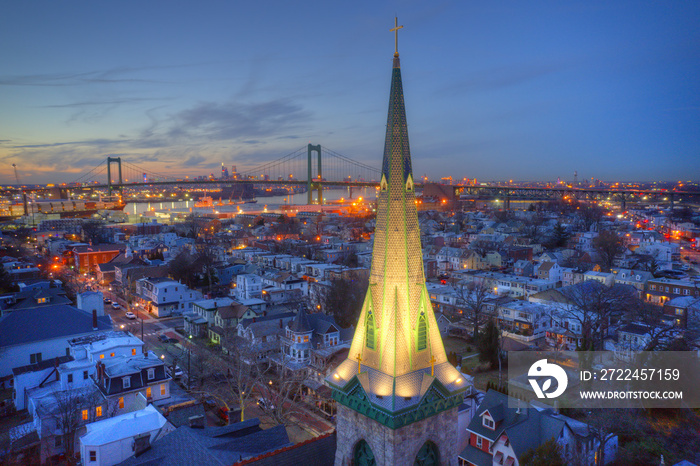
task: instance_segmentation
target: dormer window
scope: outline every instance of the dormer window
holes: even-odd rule
[[[488,428],[492,430],[495,430],[495,424],[493,420],[490,416],[486,415],[485,414],[482,418],[482,422],[483,426]]]
[[[130,377],[123,377],[122,380],[122,384],[124,389],[130,388]]]
[[[147,371],[147,379],[149,380],[153,380],[155,377],[155,368],[149,368]]]

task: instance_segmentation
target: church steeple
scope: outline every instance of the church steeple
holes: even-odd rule
[[[395,45],[386,133],[380,186],[369,288],[363,305],[348,357],[327,380],[334,389],[334,397],[341,403],[361,412],[393,429],[425,418],[415,412],[417,408],[434,402],[437,392],[442,404],[432,410],[433,414],[455,406],[467,384],[460,373],[448,362],[425,284],[420,237],[416,206],[400,65],[396,40]],[[366,397],[358,395],[358,384]],[[398,32],[399,26],[395,23],[394,34]]]

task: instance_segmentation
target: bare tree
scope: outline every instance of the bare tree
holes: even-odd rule
[[[275,422],[287,426],[297,424],[302,411],[300,405],[302,384],[306,377],[305,369],[292,370],[286,365],[290,361],[290,357],[280,352],[280,358],[276,363],[276,370],[268,372],[265,376],[266,382],[261,388],[262,402],[258,404],[263,413]]]
[[[605,271],[609,272],[617,255],[622,253],[624,249],[621,238],[613,231],[604,230],[600,232],[598,236],[593,239],[593,245],[603,261],[605,267]]]
[[[611,409],[592,409],[589,413],[587,421],[589,431],[599,443],[596,450],[596,464],[606,464],[605,457],[605,448],[607,444],[615,435],[615,431],[620,422],[620,415],[619,410]]]
[[[270,365],[264,360],[264,354],[261,348],[242,338],[235,335],[235,330],[231,329],[225,333],[222,345],[227,349],[227,355],[224,360],[225,364],[219,367],[225,375],[225,379],[219,386],[218,390],[222,396],[235,399],[240,409],[240,421],[245,421],[245,409],[256,388],[263,386],[270,371]]]
[[[473,331],[473,338],[476,343],[480,326],[487,321],[490,316],[486,314],[485,304],[490,295],[491,290],[484,280],[479,282],[473,282],[468,284],[460,283],[455,286],[456,305],[464,308],[464,318],[472,325]]]
[[[104,401],[96,390],[94,386],[90,385],[81,388],[65,390],[54,389],[52,393],[54,404],[51,415],[62,438],[61,442],[65,451],[67,459],[68,457],[70,462],[75,456],[75,449],[76,435],[79,429],[84,425],[92,418],[96,408],[101,409]],[[85,410],[87,416],[82,415]]]
[[[637,290],[630,286],[616,284],[610,287],[596,281],[591,280],[561,289],[561,293],[566,301],[559,306],[559,310],[563,316],[580,324],[583,340],[582,349],[602,348],[602,343],[608,327],[613,322],[620,319],[623,315],[628,314],[637,302]]]

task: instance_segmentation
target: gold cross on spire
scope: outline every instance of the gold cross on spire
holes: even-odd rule
[[[358,366],[358,374],[362,373],[361,372],[361,366],[362,358],[360,353],[357,354]]]
[[[431,376],[435,377],[434,376],[434,364],[436,361],[435,357],[433,356],[432,355],[430,361],[431,367]]]
[[[395,33],[395,52],[394,56],[397,57],[399,56],[398,51],[398,30],[404,27],[402,24],[402,26],[398,26],[397,17],[395,17],[395,27],[391,29],[390,30],[390,31]]]

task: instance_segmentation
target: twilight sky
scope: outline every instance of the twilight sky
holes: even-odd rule
[[[700,180],[700,2],[694,1],[445,1],[191,1],[38,1],[1,2],[0,18],[0,184],[15,183],[11,163],[16,163],[23,183],[70,182],[112,155],[159,173],[204,175],[235,163],[240,171],[287,154],[312,142],[379,168],[382,156],[393,48],[393,16],[404,26],[398,39],[415,176],[532,180],[572,179],[575,169],[580,179],[661,180]]]

